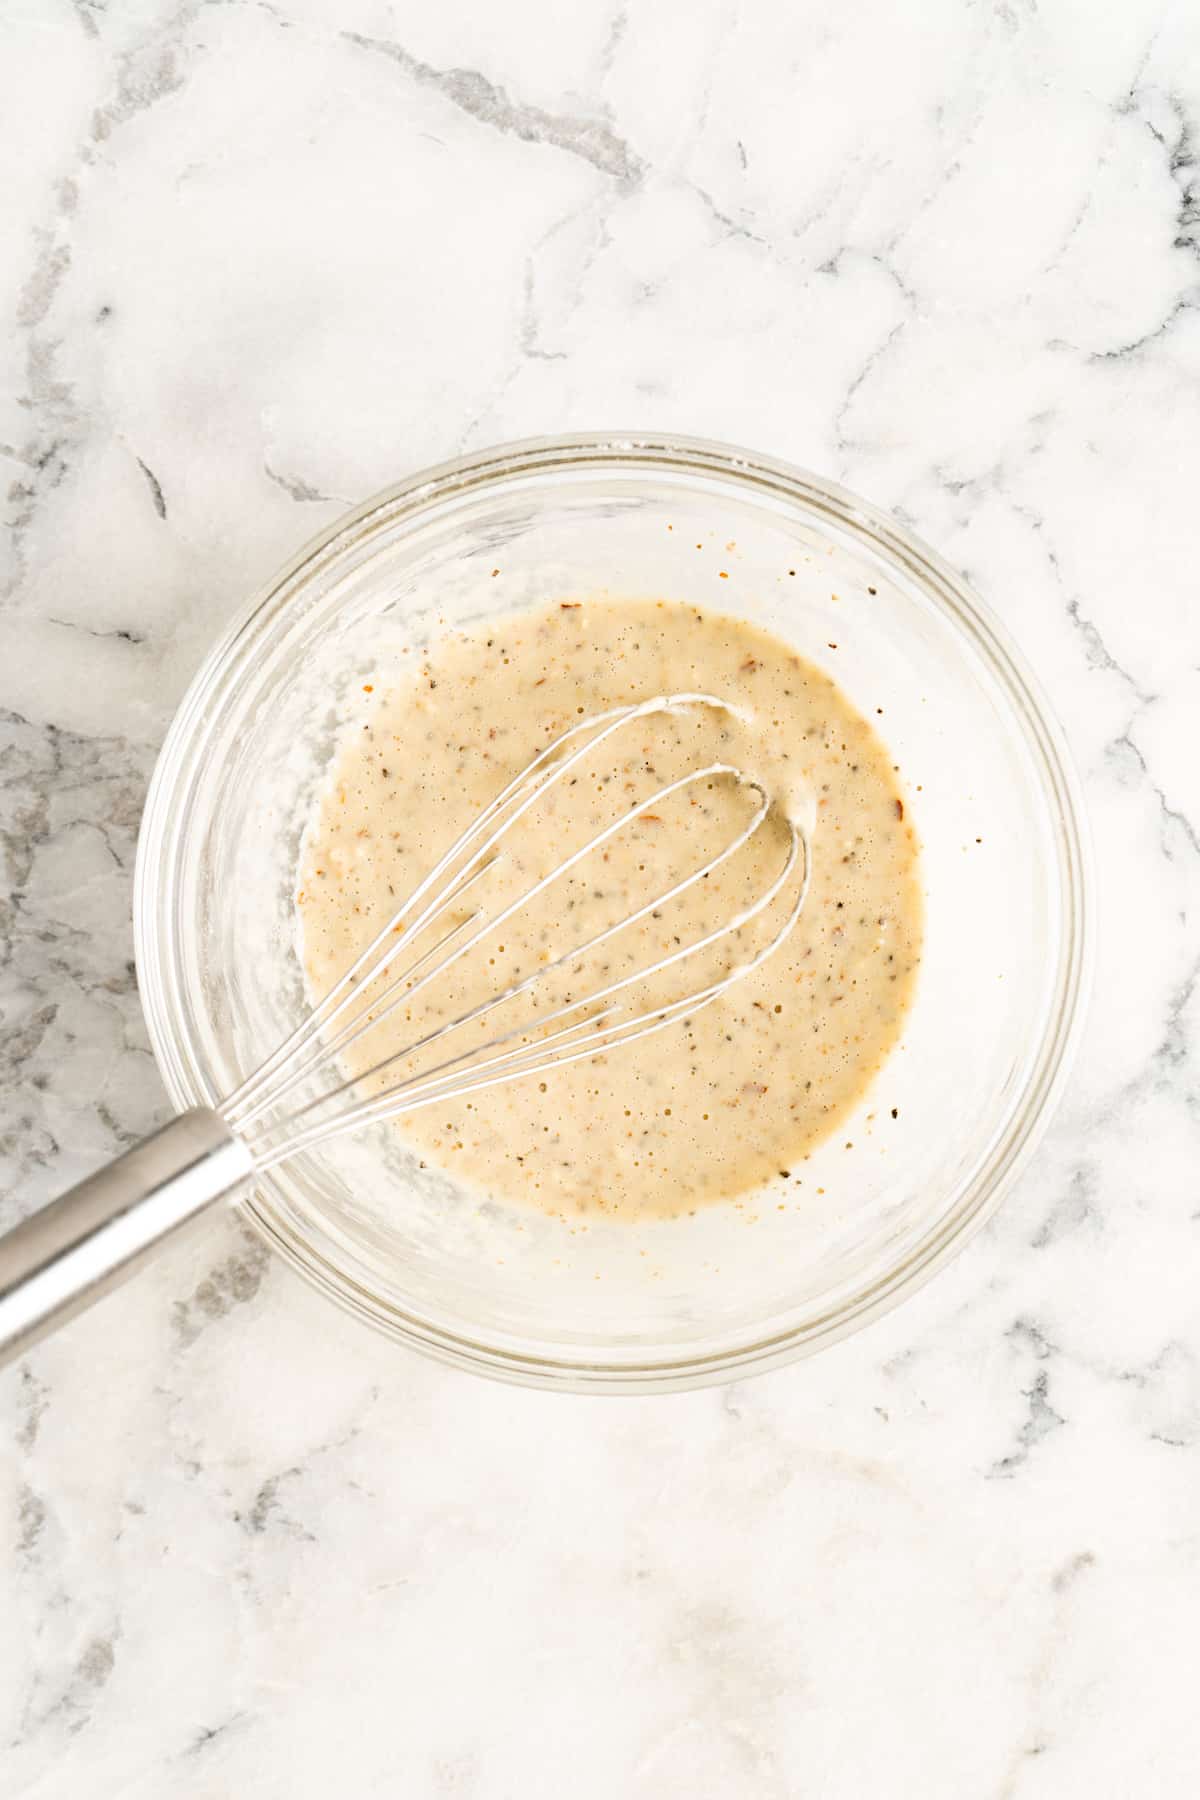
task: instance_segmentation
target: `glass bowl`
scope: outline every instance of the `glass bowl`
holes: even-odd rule
[[[151,1041],[175,1104],[215,1103],[293,1027],[305,1006],[292,911],[300,832],[362,685],[387,682],[404,652],[439,631],[580,593],[679,598],[742,614],[774,631],[831,674],[890,744],[922,844],[927,936],[919,989],[902,1041],[854,1117],[812,1156],[803,1211],[766,1189],[755,1206],[717,1206],[642,1226],[592,1222],[587,1231],[466,1190],[418,1162],[388,1127],[308,1153],[263,1179],[243,1208],[267,1241],[322,1290],[399,1341],[481,1373],[544,1386],[624,1391],[676,1388],[740,1376],[820,1347],[866,1322],[920,1284],[983,1220],[1028,1156],[1062,1081],[1085,987],[1087,872],[1078,794],[1060,734],[1034,681],[992,617],[944,562],[884,514],[812,475],[728,446],[683,438],[573,436],[513,444],[448,463],[382,493],[320,535],[254,599],[208,656],[173,722],[152,782],[139,847],[135,902],[136,957]]]

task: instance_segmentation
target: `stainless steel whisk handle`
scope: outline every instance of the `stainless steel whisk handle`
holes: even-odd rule
[[[166,1238],[247,1181],[255,1170],[251,1151],[214,1110],[189,1110],[30,1217],[0,1240],[0,1366],[20,1354],[127,1276]]]

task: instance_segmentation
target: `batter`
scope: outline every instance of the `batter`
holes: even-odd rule
[[[579,718],[660,693],[705,692],[734,706],[650,716],[622,729],[535,806],[505,843],[505,852],[436,930],[477,913],[464,937],[612,820],[681,774],[729,763],[764,783],[779,804],[745,846],[687,893],[437,1049],[437,1059],[517,1025],[536,1032],[539,1014],[637,971],[727,922],[769,889],[786,856],[789,813],[811,834],[812,887],[796,928],[762,966],[684,1022],[598,1057],[410,1115],[397,1124],[419,1154],[488,1192],[560,1215],[672,1216],[743,1194],[794,1166],[854,1108],[897,1040],[912,994],[923,929],[916,842],[885,746],[831,680],[777,638],[743,621],[676,602],[570,601],[435,642],[387,693],[363,683],[363,703],[305,838],[297,899],[307,982],[318,999],[390,917],[457,834],[538,751]],[[421,991],[346,1055],[353,1075],[627,915],[730,844],[752,815],[756,794],[717,772],[656,805],[484,939],[449,975]],[[793,879],[751,925],[620,997],[628,1014],[695,992],[770,941],[797,896]],[[389,1081],[429,1066],[430,1056],[389,1070]]]

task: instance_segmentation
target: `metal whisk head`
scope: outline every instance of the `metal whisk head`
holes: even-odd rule
[[[706,694],[681,692],[615,708],[579,721],[539,752],[456,840],[307,1017],[218,1110],[250,1147],[261,1172],[342,1132],[608,1052],[692,1016],[762,964],[791,932],[807,897],[811,870],[808,834],[795,819],[781,812],[762,784],[731,764],[714,761],[669,781],[600,830],[495,914],[470,913],[426,948],[418,943],[505,853],[504,841],[519,820],[601,744],[634,720],[697,706],[731,712],[729,704]],[[343,1079],[337,1060],[531,901],[641,817],[689,786],[728,777],[756,797],[750,818],[718,853],[610,925],[352,1076]],[[663,908],[710,875],[745,846],[773,812],[786,825],[786,846],[777,871],[754,901],[713,929],[636,970],[528,1021],[451,1054],[420,1073],[396,1078],[377,1093],[364,1091],[413,1058],[597,951],[608,940]],[[798,889],[776,934],[744,961],[681,997],[627,1013],[620,993],[698,955],[749,924],[767,909],[793,878]],[[302,1097],[309,1083],[334,1074],[337,1082],[312,1098]]]

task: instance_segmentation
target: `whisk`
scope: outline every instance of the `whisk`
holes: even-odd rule
[[[765,962],[790,933],[806,901],[811,871],[810,834],[756,778],[724,760],[708,762],[663,784],[600,829],[493,915],[476,906],[427,945],[424,940],[470,897],[483,876],[502,858],[511,829],[583,760],[635,720],[697,708],[733,713],[730,703],[704,693],[675,693],[621,706],[581,719],[546,745],[471,822],[307,1016],[239,1086],[216,1106],[190,1109],[0,1239],[0,1362],[14,1357],[131,1272],[160,1242],[218,1201],[229,1198],[287,1159],[341,1134],[615,1050],[691,1017]],[[531,902],[636,821],[694,785],[726,780],[747,792],[751,814],[717,853],[593,935],[348,1077],[341,1058]],[[739,853],[773,816],[785,826],[779,866],[751,903],[703,934],[627,974],[461,1049],[445,1041],[590,956],[619,933],[658,913]],[[628,1011],[620,996],[744,930],[791,886],[795,890],[769,940],[726,971],[680,996]],[[403,1075],[400,1069],[427,1052],[440,1056],[432,1065]]]

